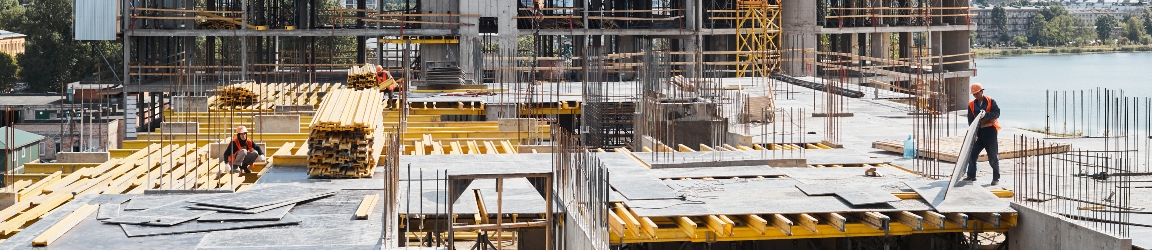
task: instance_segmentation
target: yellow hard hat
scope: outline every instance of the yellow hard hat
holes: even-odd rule
[[[980,83],[973,83],[970,87],[970,93],[973,94],[974,94],[983,90],[985,90],[984,89]]]
[[[247,133],[248,133],[248,131],[245,126],[238,126],[236,129],[236,134]]]

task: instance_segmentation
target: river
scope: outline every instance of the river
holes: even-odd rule
[[[1068,55],[1038,55],[1018,56],[990,59],[980,59],[976,60],[977,76],[971,80],[985,85],[985,94],[995,98],[1001,108],[1001,123],[1006,126],[1034,129],[1043,129],[1045,125],[1045,90],[1058,91],[1075,91],[1077,100],[1080,100],[1080,90],[1084,90],[1084,96],[1090,95],[1088,90],[1105,89],[1123,89],[1126,96],[1141,97],[1152,97],[1152,53],[1135,53],[1080,54]]]

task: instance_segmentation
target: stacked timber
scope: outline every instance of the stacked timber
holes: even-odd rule
[[[237,86],[232,86],[230,87],[226,87],[219,91],[217,102],[221,107],[242,107],[254,104],[257,100],[257,95],[251,91],[249,89]]]
[[[348,86],[354,89],[358,90],[378,88],[379,83],[376,77],[375,65],[371,64],[367,64],[363,66],[353,66],[349,69],[347,78]]]
[[[465,84],[464,71],[460,68],[456,66],[449,66],[445,67],[433,67],[429,69],[426,76],[427,85],[450,85],[452,86]]]
[[[213,30],[225,30],[236,29],[237,25],[233,23],[223,20],[207,20],[200,22],[196,23],[196,29]]]
[[[362,178],[371,176],[385,145],[385,138],[382,126],[383,94],[373,90],[358,90],[340,89],[329,93],[325,96],[312,122],[308,145],[309,159],[308,167],[310,176],[330,178]]]

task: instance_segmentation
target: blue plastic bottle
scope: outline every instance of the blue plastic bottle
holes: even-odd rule
[[[904,155],[903,155],[905,159],[912,159],[916,158],[916,153],[917,153],[915,145],[915,141],[913,140],[911,134],[904,142],[903,147],[904,151]]]

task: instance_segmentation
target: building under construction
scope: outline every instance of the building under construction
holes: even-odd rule
[[[1137,236],[1152,233],[1152,218],[1141,211],[1152,203],[1139,184],[1146,175],[1150,102],[1113,89],[1049,94],[1053,123],[1081,125],[1035,132],[1005,127],[1000,139],[1003,185],[988,185],[987,156],[967,159],[976,127],[966,124],[969,78],[976,73],[968,37],[976,28],[967,1],[872,0],[770,1],[719,0],[581,1],[360,0],[348,1],[202,1],[105,0],[75,2],[77,40],[121,40],[124,44],[123,112],[126,138],[118,148],[67,162],[31,163],[7,171],[0,227],[3,248],[123,248],[620,249],[1147,249],[1152,243]],[[230,171],[221,159],[243,125],[268,157],[250,166],[251,173]],[[370,86],[372,65],[381,65],[400,87]],[[980,161],[980,182],[958,181],[969,161]],[[916,157],[898,155],[908,143],[915,143]]]

